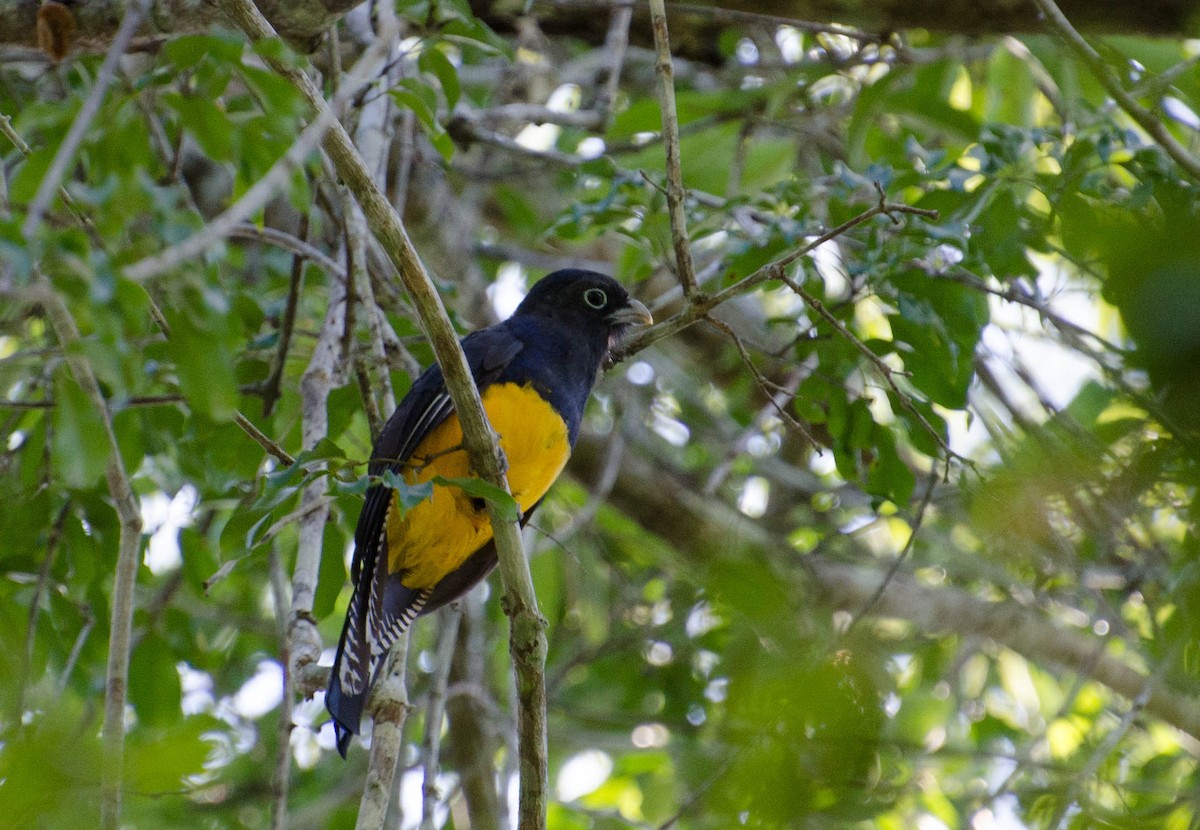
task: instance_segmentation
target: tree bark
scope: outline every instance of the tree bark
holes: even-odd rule
[[[1033,5],[1022,0],[870,0],[858,3],[828,0],[703,0],[695,3],[670,3],[667,8],[675,56],[716,63],[725,60],[719,49],[719,34],[728,28],[793,21],[835,21],[862,27],[882,37],[895,30],[922,29],[973,36],[1040,31],[1041,19]],[[1076,27],[1087,32],[1177,36],[1188,34],[1200,8],[1200,0],[1148,0],[1138,3],[1096,3],[1091,0],[1065,0],[1058,5]],[[284,39],[301,50],[312,51],[321,33],[360,1],[353,0],[261,0],[256,5]],[[528,13],[537,17],[541,29],[550,34],[572,34],[596,45],[605,42],[609,16],[595,13],[629,0],[535,0]],[[206,31],[211,24],[224,22],[218,5],[200,0],[153,0],[149,17],[134,42],[146,43],[168,36]],[[76,18],[75,50],[102,51],[115,33],[128,0],[67,0]],[[0,0],[0,44],[37,46],[36,17],[40,0]],[[471,9],[497,31],[510,33],[527,10],[525,0],[471,0]],[[637,1],[629,41],[636,46],[653,47],[653,38],[646,3]]]
[[[308,51],[314,48],[319,37],[327,28],[349,10],[359,4],[360,0],[259,0],[256,4],[281,37],[297,48]],[[213,23],[230,24],[217,4],[200,0],[152,0],[150,11],[134,39],[134,44],[150,42],[163,37],[206,31]],[[117,31],[129,0],[67,0],[66,4],[75,17],[74,50],[95,51],[104,49]],[[0,44],[38,46],[37,17],[40,0],[0,0]]]

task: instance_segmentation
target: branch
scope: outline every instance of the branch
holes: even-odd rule
[[[262,386],[262,411],[264,416],[269,418],[280,395],[280,385],[286,369],[287,358],[293,335],[304,271],[302,255],[297,252],[293,257],[290,271],[288,292],[284,310],[278,326],[279,338],[269,373]],[[309,216],[303,215],[300,221],[300,236],[308,236]],[[345,279],[344,272],[339,274],[327,269],[326,272],[331,279]],[[293,238],[304,245],[309,244],[302,239]]]
[[[1190,153],[1169,131],[1160,119],[1142,105],[1123,87],[1119,78],[1108,63],[1083,37],[1073,26],[1053,0],[1033,0],[1044,16],[1044,24],[1061,38],[1090,70],[1104,88],[1133,121],[1145,130],[1182,169],[1195,181],[1200,181],[1200,159]]]
[[[305,675],[306,668],[317,664],[322,654],[322,641],[311,614],[315,597],[325,526],[330,507],[325,497],[329,481],[321,475],[304,487],[299,510],[304,511],[299,522],[296,558],[292,578],[292,600],[288,623],[290,671],[299,679]],[[341,336],[347,311],[347,280],[334,280],[330,285],[327,310],[317,342],[300,383],[303,449],[311,449],[328,434],[328,398],[332,389],[341,384],[344,371]]]
[[[266,243],[290,252],[301,258],[311,261],[333,278],[341,279],[345,278],[345,269],[331,257],[305,240],[281,230],[270,227],[263,227],[250,223],[241,223],[234,226],[228,233],[228,238],[238,238]]]
[[[126,6],[120,27],[105,56],[89,94],[59,147],[49,168],[41,181],[22,227],[22,233],[27,240],[32,238],[53,195],[59,188],[68,167],[72,162],[88,128],[98,112],[108,89],[115,76],[118,63],[148,9],[149,0],[132,0]]]
[[[683,287],[685,295],[689,297],[697,291],[697,286],[686,223],[685,193],[682,183],[678,121],[676,111],[673,71],[664,0],[650,0],[649,4],[655,44],[656,58],[655,65],[665,148],[666,168],[666,193],[673,244],[676,256],[677,276]]]
[[[960,635],[989,638],[1034,662],[1054,664],[1092,679],[1133,702],[1145,695],[1145,711],[1200,740],[1200,699],[1174,689],[1164,682],[1147,685],[1148,676],[1123,658],[1107,653],[1103,639],[1053,623],[1041,612],[1013,601],[991,602],[952,586],[926,587],[907,574],[897,574],[871,608],[872,616],[907,620],[923,633],[953,632]],[[612,504],[651,532],[668,539],[679,549],[712,550],[715,540],[730,540],[777,555],[788,552],[789,561],[797,561],[786,537],[773,533],[725,503],[696,493],[683,484],[663,479],[666,472],[640,452],[628,452],[611,497]],[[837,609],[858,613],[874,595],[883,575],[878,569],[841,564],[815,554],[800,559],[825,602]],[[599,463],[587,457],[589,448],[583,447],[574,455],[574,465],[591,461],[593,470]]]
[[[284,155],[230,207],[206,223],[202,229],[171,248],[127,266],[124,271],[126,277],[139,282],[176,268],[203,255],[210,247],[231,235],[233,231],[259,210],[287,184],[292,174],[318,146],[336,119],[336,114],[358,91],[382,61],[386,45],[384,38],[380,38],[365,51],[353,69],[344,77],[331,101],[327,105],[322,98],[317,117],[305,128]],[[399,33],[397,29],[389,34],[393,39]]]
[[[405,670],[410,634],[405,630],[392,646],[378,680],[371,692],[368,706],[372,721],[371,749],[367,773],[355,830],[377,830],[384,827],[387,810],[394,788],[394,775],[403,747],[403,727],[409,708],[405,679]]]
[[[445,709],[447,685],[462,614],[461,610],[457,606],[441,611],[434,672],[431,677],[428,699],[425,712],[425,731],[421,751],[421,763],[424,773],[421,830],[436,830],[435,814],[439,796],[436,780],[440,759],[442,725]]]
[[[116,830],[120,819],[125,733],[125,715],[135,586],[138,567],[142,525],[140,511],[121,455],[108,408],[91,367],[78,345],[81,339],[77,325],[68,308],[44,277],[39,277],[39,298],[57,338],[62,346],[73,375],[102,418],[109,449],[106,478],[120,523],[118,556],[113,588],[109,647],[106,676],[105,715],[102,735],[104,764],[102,771],[101,798],[101,827],[105,830]]]
[[[248,436],[262,447],[269,454],[274,457],[286,466],[290,466],[295,463],[295,459],[288,453],[279,444],[259,430],[245,415],[239,411],[234,413],[233,420]]]
[[[480,113],[462,106],[457,109],[446,124],[446,130],[455,141],[465,144],[478,142],[499,148],[507,152],[532,159],[544,164],[551,164],[573,168],[580,166],[589,160],[585,157],[552,149],[540,150],[531,148],[519,143],[513,138],[488,128],[484,124]]]
[[[919,208],[903,204],[886,202],[881,190],[877,204],[831,230],[824,232],[801,247],[761,267],[738,282],[714,294],[699,293],[691,298],[684,309],[660,323],[641,331],[624,342],[613,354],[614,362],[625,360],[661,339],[675,334],[703,318],[716,307],[769,281],[782,281],[787,277],[785,268],[825,243],[882,213],[895,218],[895,214],[912,214],[935,220],[939,217],[938,211]]]
[[[813,295],[789,277],[783,276],[782,281],[808,305],[861,353],[877,371],[905,409],[911,414],[928,434],[932,437],[948,458],[957,458],[964,461],[969,461],[950,448],[949,444],[929,422],[925,415],[918,410],[908,394],[901,390],[894,377],[895,371],[856,336]]]
[[[260,4],[265,15],[288,42],[300,48],[306,48],[348,10],[359,4],[359,0],[263,0]],[[192,0],[151,0],[151,11],[137,33],[135,45],[144,48],[161,41],[164,36],[208,32],[213,24],[223,22],[214,4]],[[88,0],[68,3],[76,19],[77,33],[75,51],[101,52],[114,36],[129,0]],[[19,44],[31,47],[38,45],[36,12],[40,4],[29,0],[0,0],[0,44]],[[39,50],[24,59],[36,59],[44,54]]]
[[[283,674],[283,691],[278,715],[276,761],[271,783],[272,795],[272,830],[286,830],[291,752],[290,739],[293,727],[292,718],[296,683],[290,669],[287,615],[289,604],[286,578],[282,561],[277,546],[273,544],[270,551],[269,570],[272,597],[276,618],[278,643]]]
[[[472,468],[478,476],[508,493],[504,462],[457,337],[441,299],[413,247],[402,222],[377,184],[343,128],[334,122],[323,144],[338,173],[363,208],[369,227],[391,257],[407,289],[440,366],[461,425]],[[544,665],[546,650],[545,622],[538,611],[532,578],[523,550],[518,523],[505,521],[496,505],[488,505],[511,624],[511,650],[521,692],[522,767],[520,825],[528,830],[545,828],[546,784],[547,775]],[[249,0],[222,0],[221,5],[254,42],[275,37],[271,27]],[[268,56],[271,67],[301,90],[321,119],[330,110],[314,82],[300,70]]]
[[[493,762],[498,748],[495,720],[500,716],[486,680],[488,651],[481,591],[475,589],[460,600],[461,614],[457,647],[451,662],[446,708],[448,718],[447,743],[443,751],[460,777],[460,784],[466,803],[470,827],[507,829],[508,810],[503,808],[495,783],[497,777]]]

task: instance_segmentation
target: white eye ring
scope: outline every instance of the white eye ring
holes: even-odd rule
[[[590,307],[598,310],[603,308],[607,305],[608,299],[606,292],[598,288],[589,288],[584,292],[583,297],[585,303]]]

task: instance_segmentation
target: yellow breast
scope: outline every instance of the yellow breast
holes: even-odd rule
[[[475,502],[459,488],[434,485],[432,497],[409,510],[401,519],[395,495],[386,520],[389,572],[402,574],[402,582],[410,588],[431,588],[493,537],[487,507]],[[543,497],[566,464],[570,451],[567,426],[561,417],[531,387],[509,383],[489,386],[482,395],[483,405],[508,461],[507,477],[513,496],[524,512]],[[455,478],[471,476],[466,452],[462,448],[462,431],[457,416],[453,415],[432,431],[417,447],[405,468],[405,479],[414,484],[426,482],[435,477]]]

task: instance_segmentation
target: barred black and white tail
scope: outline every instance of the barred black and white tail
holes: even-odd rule
[[[361,566],[355,580],[354,590],[331,673],[325,699],[327,708],[333,719],[338,751],[344,759],[353,735],[359,733],[362,714],[369,692],[391,646],[422,611],[432,592],[428,589],[411,589],[402,584],[398,575],[388,573],[385,534],[383,530],[375,543],[360,559]]]

